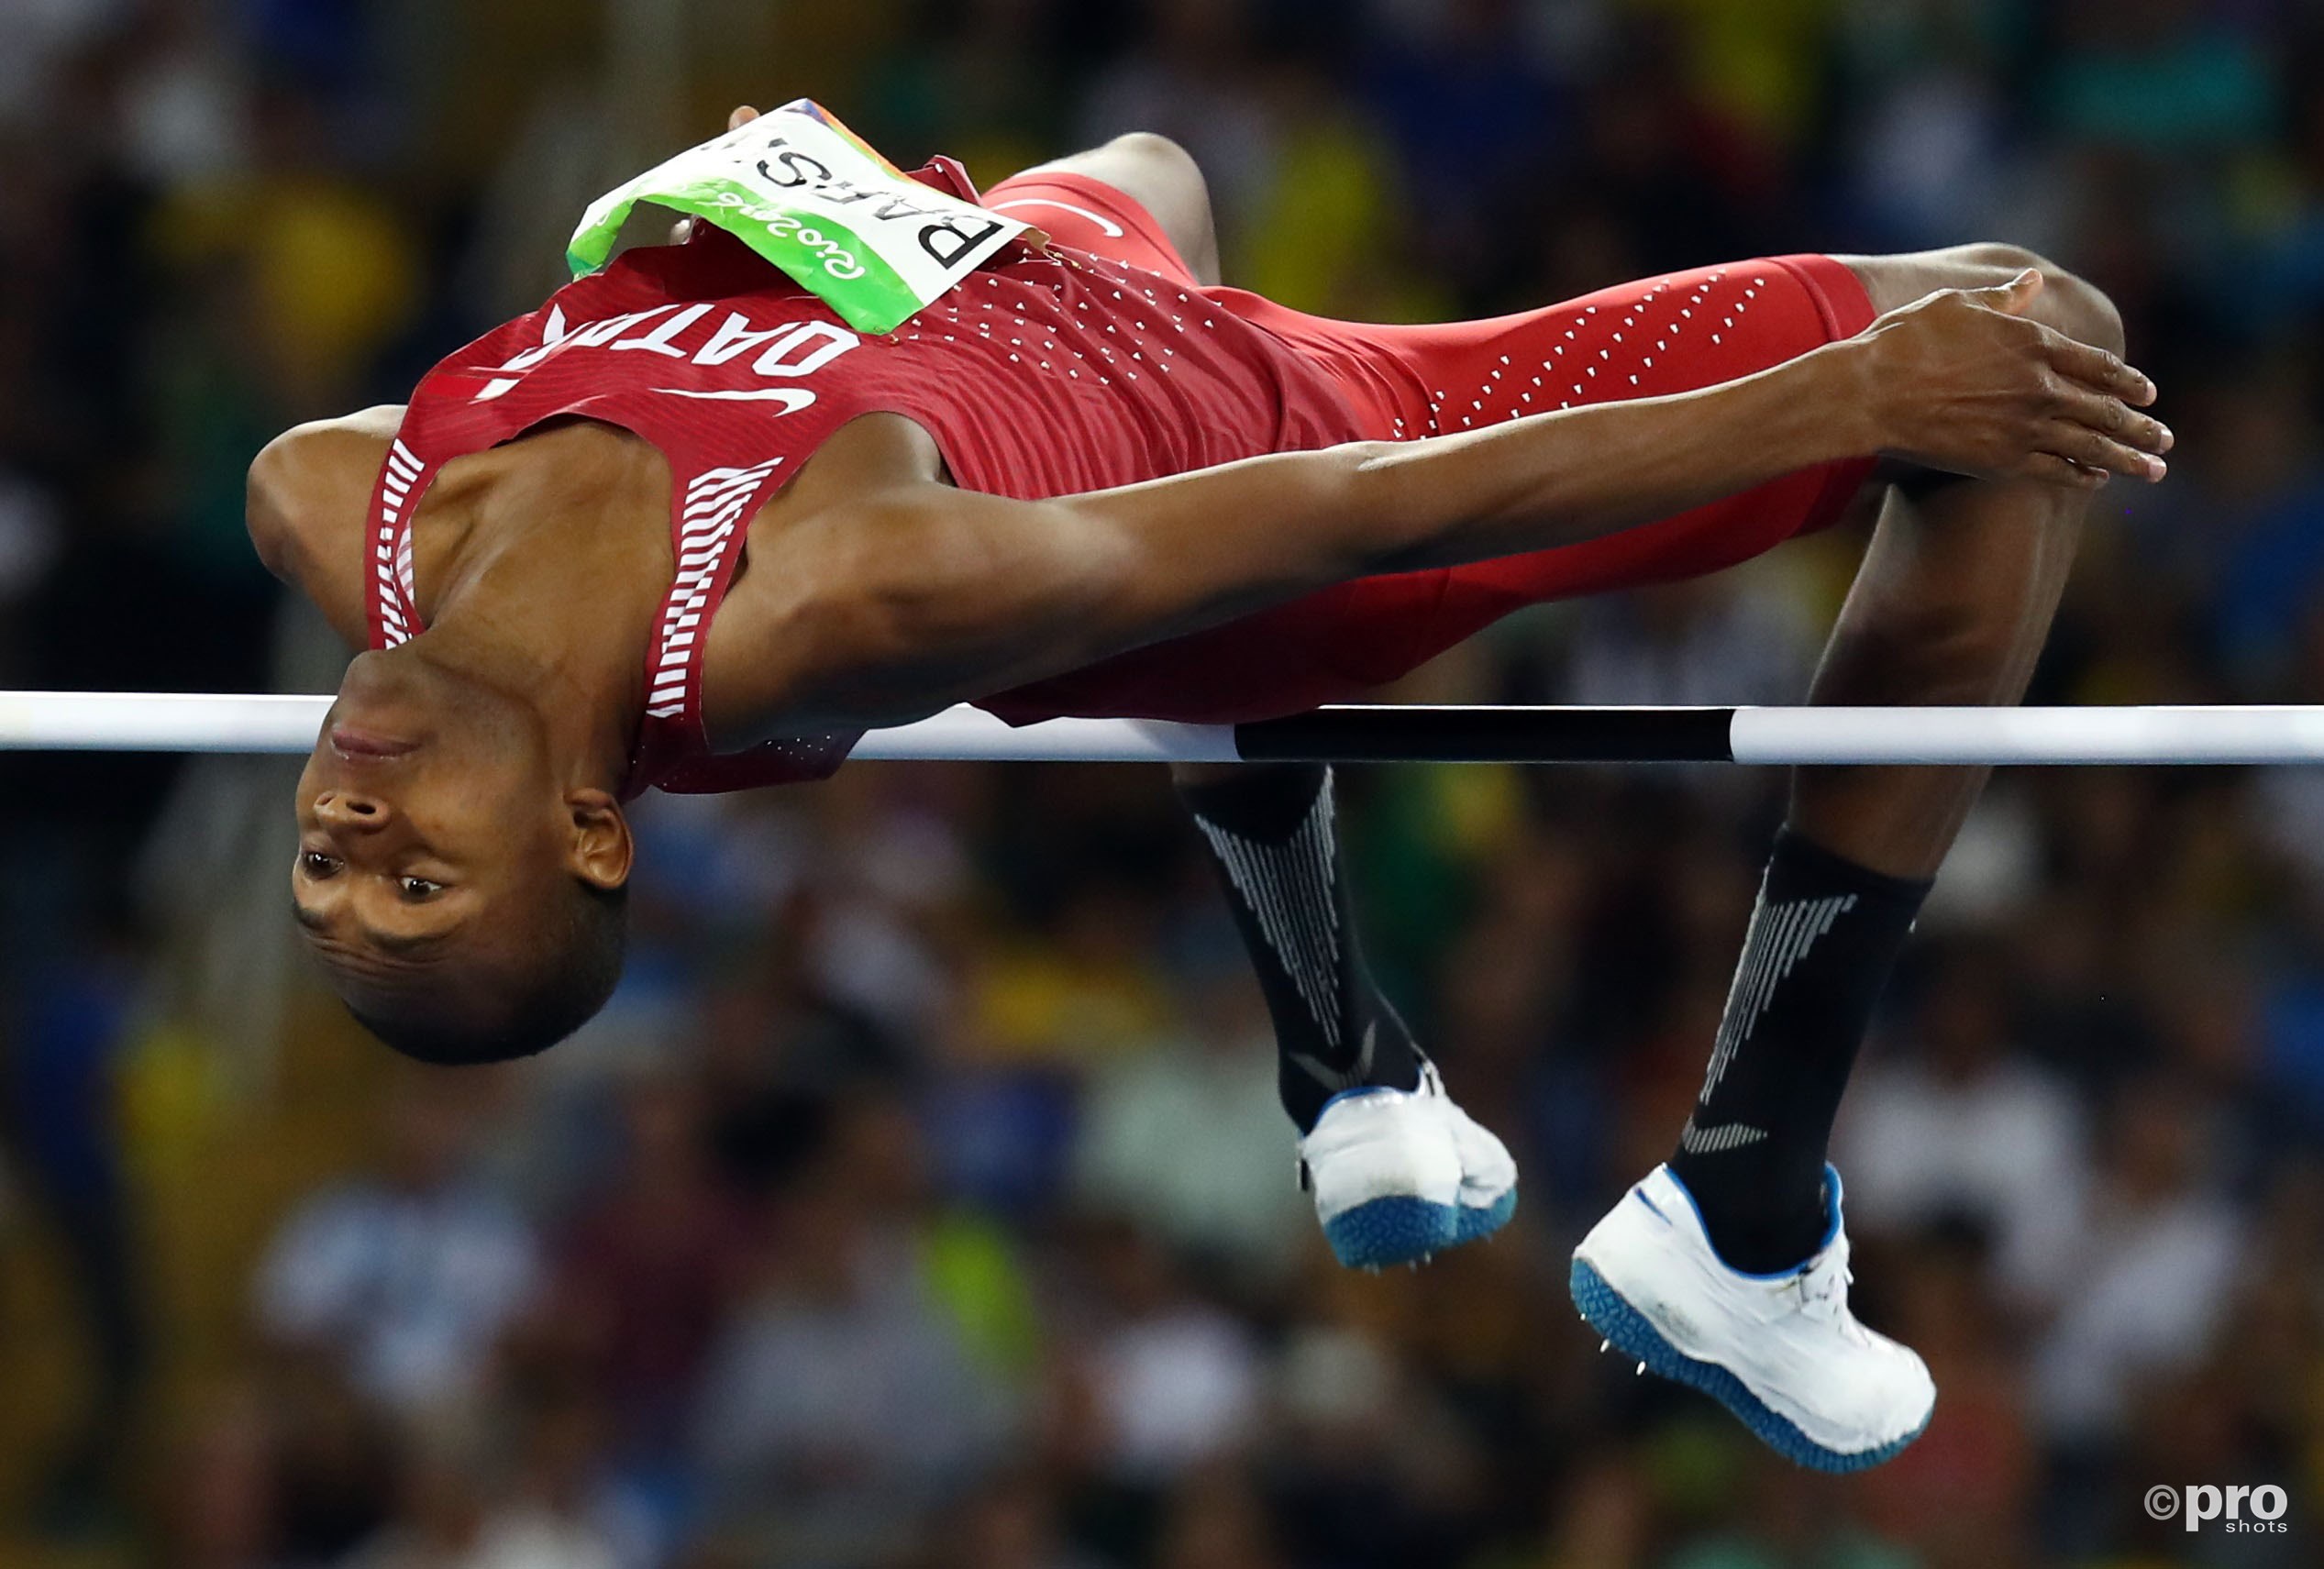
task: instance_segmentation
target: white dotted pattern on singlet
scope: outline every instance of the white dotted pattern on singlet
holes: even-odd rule
[[[970,331],[986,342],[1005,335],[1011,363],[1025,363],[1029,357],[1039,370],[1077,381],[1092,363],[1090,354],[1063,344],[1048,329],[1013,311],[1007,290],[1041,287],[1019,278],[980,273],[910,320],[927,325],[900,333],[903,341],[919,341],[940,324]],[[1189,317],[1201,313],[1200,327],[1215,331],[1214,308],[1183,292],[1139,287],[1125,274],[1120,278],[1062,252],[1053,252],[1026,265],[1048,264],[1085,273],[1104,288],[1118,282],[1135,289],[1138,296],[1155,307],[1156,318],[1168,316],[1170,332],[1182,336],[1190,330]],[[1095,356],[1104,369],[1090,371],[1101,387],[1113,384],[1109,371],[1118,371],[1128,381],[1139,380],[1134,363],[1168,374],[1179,351],[1166,343],[1134,336],[1149,331],[1151,323],[1133,317],[1133,339],[1138,345],[1123,359],[1116,351],[1123,345],[1096,341]],[[1002,301],[974,301],[977,284],[1004,293]],[[1123,288],[1112,287],[1110,293],[1116,302],[1131,298]],[[946,331],[937,335],[946,342],[958,341],[959,332]],[[1120,337],[1119,327],[1108,323],[1103,332]],[[1039,338],[1037,344],[1027,342],[1027,332]],[[1089,311],[1087,301],[1078,303],[1079,310]],[[1175,301],[1165,301],[1163,293],[1175,293]],[[1076,365],[1063,363],[1068,354]]]
[[[1651,333],[1654,353],[1663,353],[1696,322],[1696,310],[1721,311],[1720,329],[1710,332],[1710,342],[1719,346],[1767,282],[1764,275],[1754,276],[1725,307],[1715,304],[1716,286],[1728,281],[1725,271],[1714,271],[1677,306],[1654,307],[1677,284],[1666,276],[1641,296],[1610,334],[1610,346],[1599,348],[1597,363],[1579,363],[1579,372],[1555,407],[1570,409],[1601,370],[1626,375],[1629,386],[1641,387],[1643,372],[1654,367],[1654,357],[1644,349]],[[1576,314],[1562,340],[1552,344],[1550,358],[1541,360],[1528,389],[1516,391],[1516,401],[1496,415],[1488,410],[1488,399],[1497,402],[1514,389],[1514,378],[1525,374],[1507,355],[1500,355],[1457,420],[1461,428],[1472,428],[1481,417],[1488,425],[1546,410],[1531,408],[1538,391],[1546,404],[1550,379],[1577,374],[1566,359],[1569,344],[1585,358],[1588,350],[1578,340],[1600,309],[1590,304]],[[1444,410],[1454,399],[1438,388],[1431,398],[1431,435],[1444,432]],[[1617,360],[1613,345],[1638,358],[1636,370]],[[1660,326],[1653,325],[1654,317],[1668,315]]]

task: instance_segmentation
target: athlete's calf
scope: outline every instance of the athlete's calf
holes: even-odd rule
[[[1939,866],[1985,781],[1986,770],[1957,768],[1822,768],[1797,771],[1788,820],[1773,850],[1699,1099],[1669,1164],[1699,1202],[1710,1239],[1731,1265],[1753,1272],[1791,1267],[1815,1249],[1826,1228],[1825,1149],[1845,1084],[1875,1006]],[[1867,550],[1813,682],[1809,701],[1821,704],[2004,704],[2021,700],[2065,583],[2093,488],[2029,480],[1981,481],[1890,467],[1860,500],[1877,518]],[[2027,313],[2076,339],[2119,355],[2124,347],[2120,315],[2097,288],[2018,247],[1982,245],[1910,256],[1847,259],[1880,312],[1942,288],[1988,286],[2038,268],[2044,284]]]

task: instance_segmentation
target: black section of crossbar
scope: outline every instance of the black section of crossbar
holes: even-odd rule
[[[1730,732],[1733,707],[1634,708],[1338,705],[1287,717],[1236,724],[1233,730],[1239,755],[1246,761],[1416,761],[1561,763],[1732,762]]]

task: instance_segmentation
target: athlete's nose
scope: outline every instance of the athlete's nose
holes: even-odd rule
[[[388,826],[392,814],[386,803],[374,797],[353,791],[334,790],[321,792],[315,800],[314,808],[318,822],[326,828],[360,833],[375,832]]]

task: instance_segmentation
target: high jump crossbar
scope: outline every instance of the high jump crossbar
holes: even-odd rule
[[[1440,762],[2040,765],[2272,765],[2324,763],[2324,705],[1998,708],[1985,707],[1582,707],[1341,706],[1234,725],[1113,719],[1060,719],[1015,728],[965,704],[920,722],[869,732],[851,754],[859,759],[1093,762],[1215,761],[1436,761]],[[0,750],[304,754],[313,746],[331,698],[321,696],[0,691]]]

